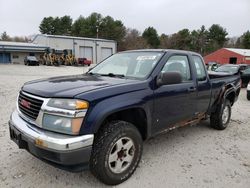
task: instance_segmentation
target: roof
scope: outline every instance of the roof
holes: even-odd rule
[[[112,42],[116,43],[116,41],[114,40],[103,39],[99,38],[95,38],[81,37],[70,36],[58,35],[54,35],[42,34],[38,34],[33,38],[32,42],[34,42],[35,41],[37,37],[41,36],[49,38],[56,38],[71,39],[84,40],[99,41],[108,42]]]
[[[37,44],[21,42],[4,41],[0,41],[0,51],[22,51],[33,52],[37,51],[42,52],[48,47],[46,46],[42,46]]]
[[[19,46],[26,47],[46,47],[44,46],[39,46],[41,45],[25,42],[19,42],[5,41],[0,41],[0,46],[16,46],[21,47]]]
[[[192,55],[196,55],[200,56],[200,54],[192,51],[183,50],[171,49],[135,49],[137,50],[132,50],[120,51],[123,52],[171,52],[175,53],[173,52],[179,53],[177,52],[182,53],[180,52],[185,53],[191,53]]]
[[[250,56],[250,49],[245,49],[231,48],[225,48],[225,49],[233,52],[239,54],[243,56]]]

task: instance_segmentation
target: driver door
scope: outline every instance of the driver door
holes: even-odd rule
[[[188,55],[184,54],[178,54],[170,56],[161,71],[163,72],[172,71],[178,71],[182,76],[182,82],[178,84],[167,85],[163,85],[158,87],[154,90],[154,119],[153,117],[154,132],[159,132],[172,127],[175,127],[177,123],[184,122],[194,117],[196,108],[196,85],[192,78],[190,68],[190,63],[188,57]]]

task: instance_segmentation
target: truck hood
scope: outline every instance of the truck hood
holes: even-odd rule
[[[22,91],[42,97],[50,98],[53,97],[61,98],[59,97],[66,98],[74,98],[74,96],[87,92],[103,88],[119,85],[138,82],[138,80],[125,79],[110,77],[99,76],[91,75],[87,75],[85,74],[83,75],[63,76],[37,80],[28,82],[23,85],[22,90]]]

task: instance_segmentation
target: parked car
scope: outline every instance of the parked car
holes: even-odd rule
[[[35,56],[26,56],[24,59],[24,64],[30,66],[31,65],[35,65],[39,66],[39,62]]]
[[[248,68],[242,72],[241,77],[242,83],[242,87],[246,87],[250,80],[250,68]]]
[[[250,100],[250,83],[248,83],[247,88],[247,99]]]
[[[226,65],[222,65],[216,69],[215,68],[215,72],[223,72],[230,73],[234,74],[239,73],[241,74],[244,70],[250,68],[250,65],[244,64],[224,64]]]
[[[221,130],[225,129],[229,124],[231,115],[231,108],[236,101],[240,92],[240,79],[239,75],[215,73],[209,76],[202,58],[199,54],[193,52],[172,50],[137,50],[118,53],[109,57],[88,72],[82,75],[64,76],[27,82],[22,87],[18,97],[17,108],[12,114],[9,123],[10,137],[21,149],[25,149],[36,157],[57,167],[73,171],[78,171],[89,168],[94,175],[105,184],[114,185],[121,183],[129,178],[137,168],[141,158],[143,147],[143,141],[163,132],[184,126],[196,124],[203,120],[210,118],[211,126],[216,129]]]
[[[92,62],[89,60],[86,59],[88,58],[78,58],[78,63],[77,61],[78,65],[85,65],[90,66]]]
[[[250,65],[246,64],[225,64],[227,65],[223,65],[219,67],[214,71],[217,72],[222,72],[236,74],[240,74],[242,82],[242,87],[246,87],[247,83],[246,83],[248,79],[250,76],[250,74],[248,74],[248,70],[245,74],[244,71],[250,68]]]

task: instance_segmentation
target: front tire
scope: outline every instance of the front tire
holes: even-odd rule
[[[226,99],[223,104],[219,105],[214,113],[211,114],[210,121],[210,125],[214,128],[218,130],[223,130],[228,126],[231,116],[231,105],[230,101]]]
[[[106,184],[111,185],[116,185],[121,183],[128,179],[132,175],[136,169],[140,161],[142,153],[142,148],[143,148],[141,135],[136,127],[130,123],[123,121],[112,121],[100,129],[95,138],[91,157],[90,164],[90,169],[93,174],[101,181]]]

